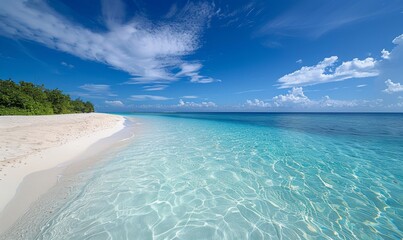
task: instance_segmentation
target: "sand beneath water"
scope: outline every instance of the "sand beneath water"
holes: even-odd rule
[[[102,139],[109,137],[123,129],[125,118],[120,116],[107,114],[93,113],[88,114],[73,114],[41,116],[0,116],[0,187],[1,191],[0,198],[0,222],[4,224],[11,223],[10,216],[5,216],[4,211],[7,205],[11,203],[18,190],[20,185],[28,175],[41,171],[57,167],[77,158],[82,154],[92,145]],[[31,187],[31,194],[23,198],[25,207],[39,198],[40,194],[33,194],[37,183],[33,183]]]

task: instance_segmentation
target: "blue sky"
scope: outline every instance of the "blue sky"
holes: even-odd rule
[[[246,1],[208,1],[106,0],[102,1],[88,0],[42,1],[2,0],[0,4],[0,78],[26,81],[42,84],[49,88],[59,88],[72,96],[92,101],[98,111],[398,111],[403,111],[403,2],[399,0],[374,0]]]

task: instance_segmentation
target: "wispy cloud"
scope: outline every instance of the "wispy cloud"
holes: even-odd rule
[[[116,94],[112,92],[111,87],[110,85],[100,84],[85,84],[78,87],[80,89],[85,91],[78,91],[72,92],[69,94],[76,96],[88,98],[101,99],[103,99],[107,97],[113,97],[117,96]]]
[[[120,1],[103,1],[103,10],[105,21],[108,31],[104,32],[95,32],[71,21],[61,15],[47,5],[45,1],[4,0],[0,2],[0,34],[13,38],[26,39],[40,43],[50,48],[65,52],[81,58],[106,64],[113,68],[127,72],[132,76],[132,82],[140,83],[176,81],[178,77],[172,72],[184,63],[183,57],[191,54],[200,47],[199,37],[212,14],[212,6],[207,3],[189,3],[177,14],[175,18],[168,21],[153,22],[141,17],[132,18],[129,22],[124,22],[123,13],[124,7]]]
[[[178,11],[178,7],[176,3],[175,3],[172,5],[171,6],[169,10],[165,15],[165,16],[163,17],[168,19],[174,17],[175,15]]]
[[[269,34],[274,35],[297,36],[306,36],[316,38],[330,31],[341,27],[345,25],[364,20],[376,16],[393,12],[397,12],[402,10],[401,2],[397,0],[388,1],[387,5],[383,0],[363,1],[356,1],[352,2],[347,0],[341,0],[339,1],[319,1],[301,2],[296,4],[285,12],[277,17],[267,22],[257,33],[261,35]]]
[[[250,27],[255,25],[257,18],[262,12],[263,8],[262,4],[257,1],[249,1],[244,5],[233,9],[231,4],[224,4],[216,9],[215,15],[221,22],[223,27],[235,27],[239,28],[244,27]]]
[[[122,101],[116,100],[114,101],[105,101],[105,105],[106,104],[113,107],[123,107],[124,105]]]
[[[213,79],[213,78],[200,75],[200,73],[199,72],[202,67],[202,64],[200,63],[184,63],[180,65],[180,69],[182,69],[175,75],[178,77],[185,77],[183,76],[189,77],[191,82],[198,83],[211,83],[218,80]]]
[[[79,86],[79,88],[87,91],[92,94],[100,94],[110,96],[116,96],[116,94],[113,94],[111,91],[111,87],[110,85],[100,84],[86,84]]]
[[[196,99],[199,97],[197,96],[192,95],[188,95],[186,96],[182,96],[183,99]]]
[[[167,85],[146,85],[148,86],[143,86],[144,91],[160,91],[165,89],[169,86]]]
[[[63,61],[60,63],[60,64],[68,68],[74,68],[74,65],[67,63]]]
[[[233,93],[235,94],[243,94],[247,93],[260,92],[265,90],[263,89],[251,89],[253,90],[249,90],[237,92]]]
[[[168,97],[153,95],[131,95],[129,98],[129,100],[136,101],[144,101],[148,100],[159,101],[163,101],[173,99]]]
[[[376,60],[370,57],[363,60],[356,58],[350,61],[344,62],[340,65],[336,67],[336,63],[338,59],[337,55],[327,58],[313,66],[305,66],[298,70],[294,72],[281,77],[278,81],[280,84],[280,88],[288,88],[300,86],[305,86],[331,82],[340,81],[353,78],[363,78],[377,76],[379,75],[379,71],[376,67]]]

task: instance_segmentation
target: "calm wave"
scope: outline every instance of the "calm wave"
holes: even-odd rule
[[[36,235],[37,239],[293,239],[401,239],[403,227],[403,181],[403,115],[399,114],[199,114],[163,114],[133,115],[141,125],[132,143],[103,165],[91,170],[92,177],[64,207],[55,213]]]

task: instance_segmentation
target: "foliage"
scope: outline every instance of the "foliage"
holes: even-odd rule
[[[18,84],[10,80],[0,80],[0,115],[36,115],[55,114],[78,113],[83,113],[94,112],[94,107],[92,103],[88,102],[83,102],[80,98],[72,100],[69,95],[64,94],[58,89],[49,90],[42,85],[36,85],[32,83],[22,81]]]

